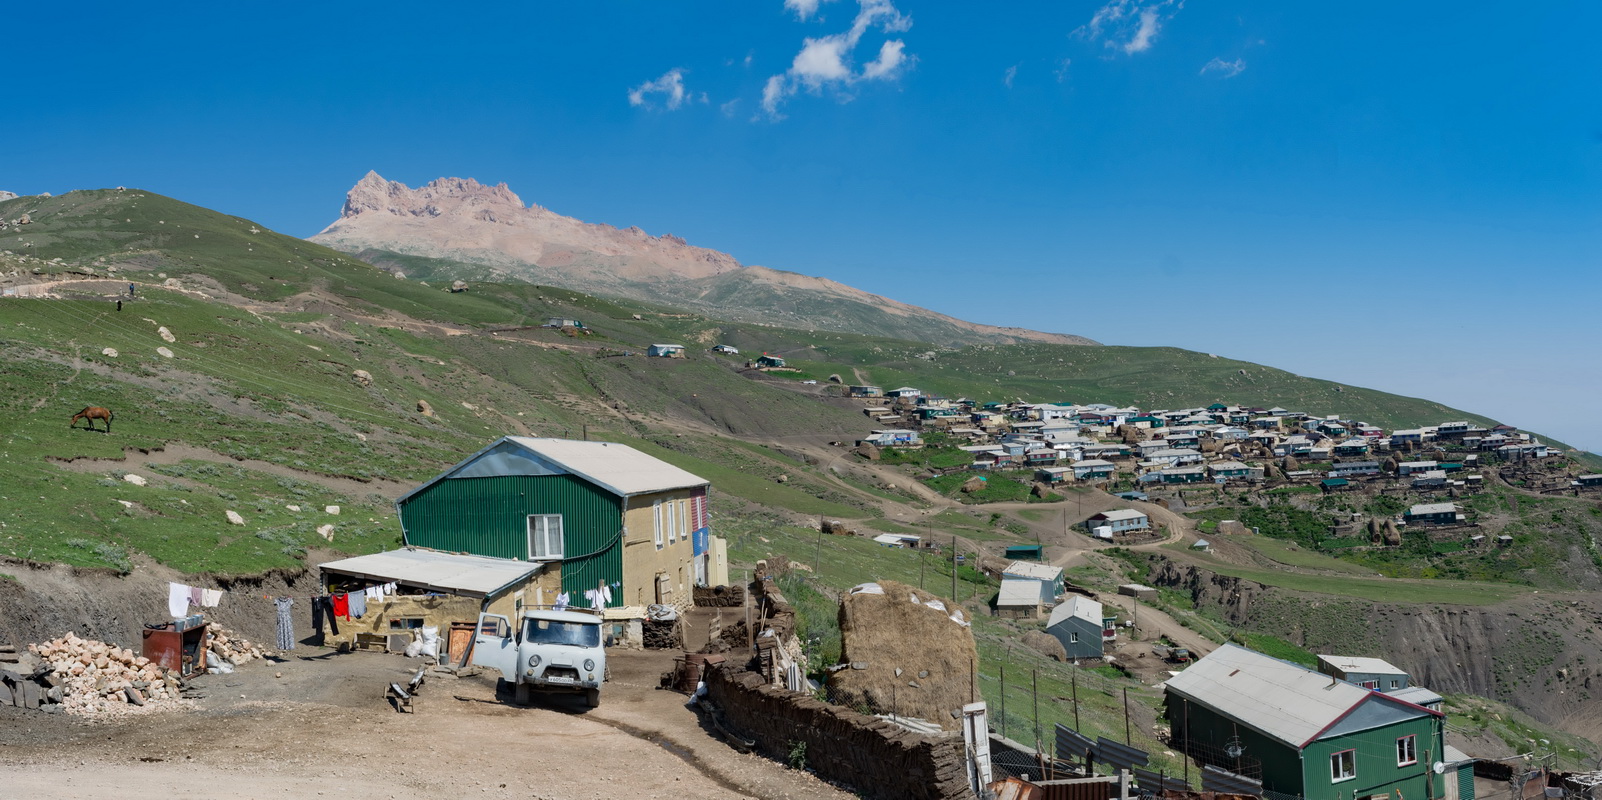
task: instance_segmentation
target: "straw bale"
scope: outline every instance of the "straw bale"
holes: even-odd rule
[[[880,581],[884,593],[850,593],[842,598],[839,614],[842,642],[841,660],[854,666],[834,673],[829,680],[829,688],[859,697],[880,712],[920,718],[954,731],[961,725],[952,712],[973,700],[970,690],[978,654],[970,628],[950,618],[957,609],[948,601],[901,583]],[[931,600],[945,606],[945,611],[930,606]]]

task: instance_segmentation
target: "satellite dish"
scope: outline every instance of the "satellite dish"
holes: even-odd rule
[[[1433,771],[1437,774],[1443,774],[1445,770],[1445,766],[1444,762],[1436,761],[1432,767]]]

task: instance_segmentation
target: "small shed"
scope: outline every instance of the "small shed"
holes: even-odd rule
[[[1002,573],[1003,580],[1023,580],[1032,583],[1040,602],[1048,606],[1054,605],[1057,597],[1065,591],[1063,571],[1060,567],[1031,561],[1015,561],[1007,566]]]
[[[1153,587],[1140,584],[1126,584],[1118,586],[1118,593],[1122,595],[1134,597],[1139,600],[1154,601],[1158,599],[1158,591]]]
[[[1006,547],[1005,558],[1016,560],[1042,561],[1044,557],[1042,545],[1017,545]]]
[[[648,347],[647,354],[648,357],[678,358],[685,358],[685,346],[677,344],[653,344]]]
[[[782,357],[764,354],[755,360],[756,365],[760,368],[767,368],[786,367],[786,362]]]
[[[1103,657],[1103,635],[1104,627],[1102,603],[1079,595],[1074,595],[1055,607],[1049,619],[1046,631],[1061,642],[1069,660],[1099,658]]]

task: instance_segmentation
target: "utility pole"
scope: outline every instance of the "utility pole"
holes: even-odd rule
[[[821,576],[821,546],[824,520],[821,514],[815,554],[814,567],[814,578]]]
[[[1077,695],[1077,668],[1071,671],[1072,691],[1072,696],[1074,712],[1074,727],[1076,732],[1081,731],[1080,722],[1079,702]]]
[[[1126,745],[1132,746],[1132,741],[1130,723],[1130,719],[1128,707],[1128,690],[1126,686],[1123,690],[1123,706],[1126,730]]]
[[[1039,713],[1038,694],[1038,670],[1032,670],[1032,680],[1033,708],[1035,743],[1036,751],[1039,752],[1041,745],[1041,729]]]

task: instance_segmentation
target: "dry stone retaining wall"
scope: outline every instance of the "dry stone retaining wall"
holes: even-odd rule
[[[708,696],[723,712],[726,721],[738,734],[755,739],[761,752],[786,763],[804,745],[805,764],[822,778],[846,783],[867,797],[889,800],[953,800],[973,797],[968,784],[964,742],[960,736],[929,737],[908,731],[887,721],[819,701],[809,695],[767,685],[759,674],[725,666],[709,671],[706,678]]]

